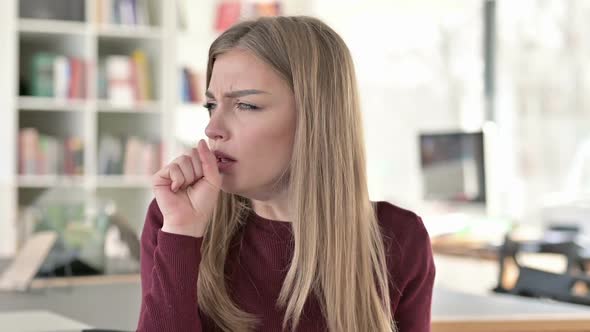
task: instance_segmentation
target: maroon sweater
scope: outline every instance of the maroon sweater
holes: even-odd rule
[[[154,198],[149,207],[141,239],[141,264],[142,300],[138,331],[179,332],[215,331],[215,324],[198,308],[197,295],[197,281],[201,257],[200,252],[202,238],[173,234],[162,231],[163,217]],[[240,308],[257,316],[261,323],[257,331],[280,331],[285,312],[274,308],[286,273],[292,248],[288,243],[292,236],[289,223],[266,219],[252,212],[242,232],[241,246],[231,246],[226,265],[228,277],[228,288],[233,299]],[[400,332],[430,332],[431,301],[435,271],[429,236],[420,218],[415,214],[386,202],[377,202],[378,217],[385,243],[388,269],[390,273],[390,288],[391,308]],[[304,314],[298,326],[298,331],[326,331],[326,323],[315,296],[310,296],[304,307]],[[239,258],[238,264],[233,263]]]

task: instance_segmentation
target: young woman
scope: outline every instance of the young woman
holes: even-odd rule
[[[330,27],[313,17],[269,17],[237,24],[218,37],[210,47],[207,71],[207,103],[210,119],[206,129],[209,145],[203,140],[188,153],[177,158],[153,176],[154,199],[148,210],[141,241],[142,305],[138,331],[318,331],[357,332],[381,331],[422,332],[430,331],[430,308],[435,269],[428,235],[418,215],[385,202],[371,202],[368,195],[362,122],[353,63],[345,43]]]

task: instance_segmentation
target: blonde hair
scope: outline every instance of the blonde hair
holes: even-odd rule
[[[343,40],[327,25],[315,18],[303,16],[267,17],[236,24],[217,38],[210,47],[207,71],[207,88],[210,81],[215,60],[219,55],[236,48],[250,51],[275,69],[291,87],[296,102],[297,122],[293,151],[289,170],[283,174],[287,179],[291,205],[294,252],[277,303],[286,312],[282,329],[296,329],[307,297],[316,295],[330,331],[377,331],[388,332],[396,330],[391,311],[388,278],[384,246],[374,206],[368,195],[363,128],[353,62],[349,51]],[[245,221],[251,208],[249,199],[230,193],[222,192],[204,236],[198,284],[198,300],[201,309],[224,331],[248,331],[256,328],[257,318],[239,308],[230,298],[225,280],[224,267],[231,241]]]

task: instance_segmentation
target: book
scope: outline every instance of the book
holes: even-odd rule
[[[69,58],[69,62],[71,70],[69,71],[71,74],[69,78],[68,95],[66,95],[70,98],[80,99],[85,97],[85,71],[84,64],[82,60],[78,58],[73,57]]]
[[[124,163],[123,174],[128,175],[137,175],[140,173],[139,171],[141,151],[143,147],[143,143],[137,137],[131,136],[127,139],[125,148]]]
[[[159,142],[149,141],[136,136],[120,137],[115,137],[109,134],[106,134],[100,138],[98,163],[99,162],[98,173],[104,175],[118,175],[141,176],[148,176],[153,174],[161,167],[162,151],[162,144]]]
[[[54,97],[54,63],[56,56],[53,54],[45,52],[38,52],[40,53],[33,54],[31,60],[31,78],[30,95],[41,97]]]
[[[152,10],[151,11],[149,0],[136,0],[135,12],[136,20],[136,24],[139,25],[147,26],[151,25],[152,20],[151,16]]]
[[[25,128],[20,130],[19,135],[19,174],[28,175],[37,174],[37,162],[38,148],[39,134],[36,128]]]
[[[101,24],[108,24],[113,23],[112,13],[113,11],[113,7],[112,0],[97,0],[96,3],[96,10],[97,8],[96,14],[97,16],[95,21]]]
[[[187,103],[201,103],[204,98],[204,93],[201,88],[202,84],[201,83],[202,76],[198,73],[184,66],[180,71],[180,77],[181,81],[180,85],[181,101]]]
[[[83,141],[78,137],[73,137],[60,138],[42,134],[35,128],[24,128],[19,131],[19,174],[24,175],[55,175],[59,174],[72,175],[79,175],[83,174]]]
[[[38,97],[52,97],[60,100],[73,98],[80,99],[85,98],[86,94],[86,63],[82,58],[70,57],[44,52],[39,52],[32,55],[31,60],[30,83],[29,89],[25,89],[25,94]]]
[[[61,55],[55,57],[53,65],[53,94],[56,99],[67,99],[69,91],[70,69],[70,64],[67,57]]]
[[[116,17],[118,17],[118,24],[129,25],[137,25],[135,14],[136,5],[134,0],[116,0],[115,4],[116,8],[116,13],[117,13]]]
[[[150,90],[151,82],[149,73],[149,69],[147,57],[144,51],[139,50],[135,50],[132,54],[132,59],[134,68],[133,73],[134,73],[133,82],[135,85],[135,92],[136,100],[142,100],[140,101],[148,100],[152,100],[152,95]]]
[[[153,10],[151,6],[153,2],[157,2],[159,1],[139,0],[97,0],[96,21],[100,24],[135,25],[149,26],[153,20],[151,17]]]
[[[70,167],[66,170],[66,174],[73,175],[83,175],[83,162],[84,158],[83,143],[79,137],[72,136],[65,139],[66,153],[68,157],[66,160]]]
[[[111,135],[102,135],[99,142],[98,157],[98,174],[106,175],[111,174],[121,174],[123,153],[122,143],[120,139],[115,137]]]
[[[105,61],[107,86],[107,98],[112,104],[122,106],[131,106],[135,100],[135,91],[133,79],[133,71],[131,62],[128,56],[112,55],[107,57]]]
[[[37,162],[38,162],[37,167],[37,174],[51,174],[51,169],[50,160],[52,157],[51,153],[52,147],[49,146],[52,145],[52,138],[48,136],[44,135],[40,135],[38,144],[39,148]]]
[[[220,2],[217,6],[217,11],[214,29],[218,32],[223,32],[233,25],[242,20],[253,19],[263,16],[276,16],[282,14],[282,6],[280,1],[255,2],[255,1],[244,2],[235,0],[226,0]]]
[[[104,78],[99,75],[99,85],[106,85],[107,97],[111,104],[121,106],[131,106],[139,101],[144,101],[153,99],[152,89],[151,91],[152,82],[149,70],[149,63],[148,58],[145,52],[141,50],[134,50],[130,56],[118,55],[107,56],[104,62]]]
[[[233,1],[229,2],[228,1],[224,1],[220,3],[218,3],[215,27],[216,32],[222,32],[226,30],[233,25],[239,21],[241,13],[241,3],[237,1]]]
[[[254,3],[253,5],[255,8],[255,15],[259,17],[264,16],[277,16],[282,14],[282,6],[280,2],[276,1],[275,2],[259,3]]]

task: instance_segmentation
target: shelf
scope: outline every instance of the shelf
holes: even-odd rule
[[[89,25],[84,22],[63,21],[57,20],[29,19],[27,18],[20,18],[18,22],[18,31],[27,33],[50,34],[77,35],[85,35],[88,31]]]
[[[84,177],[79,175],[74,176],[64,175],[18,175],[18,186],[22,188],[36,188],[59,187],[76,187],[84,185]]]
[[[107,100],[100,100],[97,104],[97,111],[104,113],[127,113],[150,114],[157,114],[161,113],[161,107],[160,102],[156,101],[142,101],[129,105],[118,105],[112,103]]]
[[[97,177],[97,187],[102,188],[151,188],[151,178],[148,176],[117,175],[116,175],[101,175]]]
[[[98,36],[108,38],[129,38],[152,39],[159,39],[163,36],[161,28],[148,26],[117,25],[106,25],[98,25],[96,32],[97,31]]]
[[[63,111],[80,112],[85,110],[88,105],[87,100],[73,99],[59,99],[48,97],[41,97],[23,96],[18,97],[18,106],[20,110],[25,111]]]

